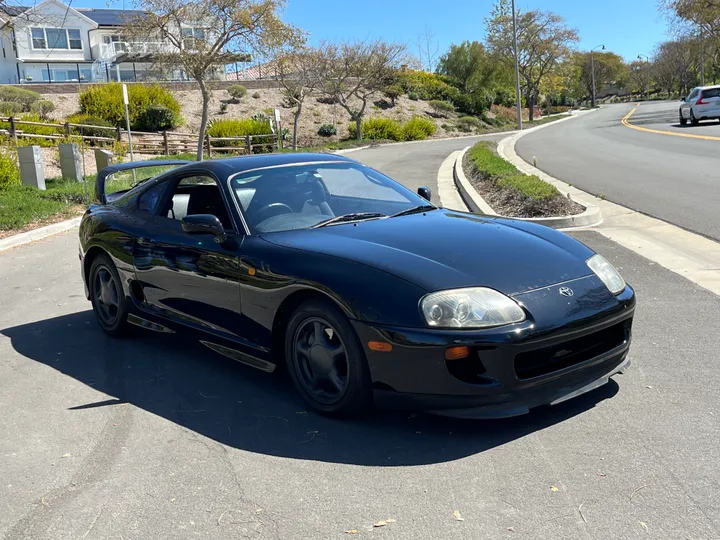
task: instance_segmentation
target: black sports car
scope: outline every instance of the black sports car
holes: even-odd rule
[[[120,335],[130,324],[161,332],[200,331],[200,341],[212,350],[269,373],[284,365],[301,397],[317,412],[341,414],[360,413],[374,404],[419,409],[465,417],[498,417],[526,413],[532,407],[560,402],[599,386],[627,367],[635,294],[609,262],[576,240],[560,232],[528,222],[447,210],[431,205],[429,189],[420,187],[417,195],[377,171],[345,157],[325,154],[275,154],[196,162],[150,162],[115,165],[101,171],[97,176],[96,201],[84,215],[79,233],[82,276],[100,326],[110,335]],[[177,166],[124,191],[105,195],[107,178],[121,171],[166,165]]]

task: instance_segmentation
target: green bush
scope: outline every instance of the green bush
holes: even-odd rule
[[[541,200],[559,196],[559,192],[550,184],[533,175],[518,174],[504,177],[498,180],[498,185],[516,191],[529,198]]]
[[[400,75],[399,79],[399,83],[408,94],[412,92],[416,94],[420,100],[438,100],[453,101],[457,94],[457,89],[443,81],[438,75],[419,71],[407,70]]]
[[[460,131],[469,132],[474,129],[478,129],[482,128],[482,122],[475,117],[471,116],[464,116],[457,120],[457,125]]]
[[[460,94],[456,102],[457,109],[465,114],[472,115],[481,116],[490,109],[495,98],[495,94],[492,92],[484,90],[479,91],[471,94]]]
[[[494,150],[495,143],[486,141],[475,144],[469,151],[469,158],[478,171],[485,177],[500,177],[514,175],[518,175],[518,170],[513,165],[496,154]]]
[[[95,127],[84,127],[86,126],[105,126],[109,128],[115,128],[109,123],[101,118],[83,114],[83,112],[66,117],[66,121],[72,124],[79,124],[85,126],[81,128],[77,127],[71,127],[71,133],[78,135],[83,135],[105,137],[115,137],[115,129],[100,129]]]
[[[334,125],[330,124],[323,124],[318,130],[317,134],[321,136],[326,137],[333,136],[337,134],[337,129]]]
[[[264,135],[271,134],[270,124],[268,120],[254,119],[217,119],[210,122],[206,133],[211,137],[243,137],[247,135]],[[266,144],[268,145],[260,148],[254,148],[252,152],[272,151],[272,139],[268,138],[253,138],[252,144]],[[223,147],[234,146],[243,147],[247,144],[244,139],[235,141],[212,141],[212,146],[219,147]]]
[[[38,93],[30,90],[9,86],[2,86],[0,89],[0,102],[12,102],[19,103],[23,106],[23,110],[28,111],[31,104],[41,99],[41,95]]]
[[[149,105],[138,117],[136,122],[137,128],[142,131],[150,131],[154,132],[161,131],[166,131],[175,128],[180,124],[179,119],[179,115],[174,112],[167,107],[162,105]]]
[[[80,106],[83,113],[101,118],[115,126],[123,127],[125,123],[125,112],[122,95],[122,85],[118,83],[108,83],[99,85],[94,85],[80,92]],[[149,85],[133,84],[128,86],[130,126],[135,127],[139,117],[149,105],[161,105],[168,108],[180,118],[180,105],[168,90],[158,85]]]
[[[7,116],[12,116],[16,115],[20,113],[24,110],[23,104],[16,102],[4,101],[6,102],[0,102],[0,115]]]
[[[504,89],[497,89],[495,92],[494,104],[506,107],[510,107],[515,105],[515,94],[514,90]]]
[[[413,101],[417,101],[420,100],[420,95],[418,92],[414,91],[409,91],[408,94],[408,98]]]
[[[1,191],[11,186],[20,184],[20,177],[15,158],[9,151],[3,148],[0,148],[0,191]]]
[[[261,97],[260,93],[258,92],[254,92],[251,97],[255,99],[257,99]]]
[[[233,100],[233,101],[237,102],[244,97],[247,93],[247,88],[240,84],[235,84],[228,87],[227,90],[228,93]]]
[[[400,141],[404,140],[402,125],[396,121],[386,118],[370,118],[362,122],[362,135],[363,139],[378,140],[387,140]],[[356,123],[354,121],[349,124],[349,136],[353,139],[357,137]]]
[[[423,140],[433,135],[437,128],[436,124],[426,118],[415,116],[404,124],[402,128],[403,139],[407,141],[418,140]]]
[[[41,118],[48,119],[48,114],[55,110],[55,106],[53,102],[49,100],[40,100],[35,102],[30,105],[30,110],[34,113],[38,114]]]
[[[395,106],[397,98],[401,96],[404,92],[403,87],[398,84],[393,84],[386,88],[384,93],[387,98],[391,100],[393,106]]]
[[[454,112],[455,108],[452,103],[446,101],[440,100],[431,100],[429,103],[435,114],[439,116],[446,116],[450,113]]]

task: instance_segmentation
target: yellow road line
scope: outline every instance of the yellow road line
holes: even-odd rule
[[[720,141],[720,137],[716,136],[702,135],[687,133],[681,133],[673,131],[659,130],[638,126],[630,123],[629,119],[638,107],[636,106],[624,117],[622,118],[621,123],[625,126],[636,130],[659,134],[675,136],[680,137],[700,139],[709,140]]]

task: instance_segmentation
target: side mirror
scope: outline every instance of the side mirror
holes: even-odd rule
[[[681,102],[685,102],[686,100],[686,98],[685,97],[681,97],[680,100]]]
[[[418,195],[427,200],[427,201],[431,201],[431,189],[425,186],[420,186],[417,191]]]
[[[187,216],[181,220],[183,231],[189,234],[212,234],[217,243],[224,243],[227,239],[223,225],[216,216],[209,214],[197,214]]]

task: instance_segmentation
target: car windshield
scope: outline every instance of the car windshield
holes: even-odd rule
[[[344,162],[321,162],[308,164],[274,167],[242,173],[232,177],[230,187],[235,194],[251,231],[256,234],[301,229],[307,229],[319,226],[335,226],[370,219],[377,219],[396,214],[428,203],[425,199],[378,172],[358,163]]]

